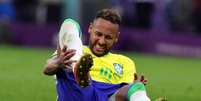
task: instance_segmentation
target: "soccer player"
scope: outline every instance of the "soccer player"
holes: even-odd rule
[[[80,40],[81,32],[79,26],[77,22],[71,19],[66,19],[62,25],[60,30],[59,37],[59,43],[57,51],[53,56],[49,59],[44,67],[44,74],[49,75],[56,75],[57,92],[58,96],[58,101],[128,101],[126,100],[135,101],[150,101],[146,94],[145,88],[143,83],[146,83],[146,80],[142,77],[133,76],[136,72],[135,66],[133,61],[127,57],[119,54],[115,54],[111,52],[113,46],[118,40],[120,32],[119,31],[119,27],[121,19],[118,13],[113,10],[109,9],[103,9],[98,12],[94,19],[91,23],[88,29],[88,33],[90,34],[89,42],[89,46],[83,46]]]

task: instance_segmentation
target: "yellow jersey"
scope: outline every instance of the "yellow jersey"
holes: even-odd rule
[[[109,53],[103,56],[99,57],[95,56],[87,46],[84,46],[84,53],[91,54],[94,62],[92,67],[90,71],[90,75],[92,79],[93,80],[101,82],[113,84],[126,83],[132,83],[134,80],[134,73],[136,73],[136,70],[134,62],[132,60],[125,56],[117,54]]]

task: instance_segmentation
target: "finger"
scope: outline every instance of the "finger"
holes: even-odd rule
[[[76,63],[78,61],[74,60],[65,60],[64,63],[66,65],[71,65],[72,63]]]
[[[75,52],[70,52],[72,53],[69,53],[64,56],[64,60],[68,60],[75,55]]]
[[[67,46],[65,44],[63,48],[62,47],[62,52],[66,52],[67,48]]]
[[[137,74],[135,72],[134,74],[134,80],[137,80],[138,78]]]
[[[77,51],[74,49],[69,49],[65,51],[67,52],[64,53],[64,57],[65,56],[70,53],[75,52]]]
[[[140,77],[140,81],[144,81],[144,75],[141,75]]]
[[[60,55],[65,56],[65,54],[67,50],[67,46],[65,44],[60,53]]]
[[[145,80],[142,82],[144,85],[147,85],[147,82],[149,81]]]

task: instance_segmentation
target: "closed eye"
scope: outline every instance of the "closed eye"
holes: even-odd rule
[[[113,39],[112,36],[108,35],[104,38],[109,39]]]
[[[100,32],[96,31],[95,34],[96,36],[101,37],[103,34]]]

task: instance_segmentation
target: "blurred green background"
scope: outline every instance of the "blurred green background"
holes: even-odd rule
[[[0,57],[1,55],[0,64],[1,64],[0,69],[0,101],[56,101],[56,92],[54,78],[46,76],[42,74],[43,66],[45,64],[46,60],[54,51],[54,50],[38,48],[12,47],[14,46],[0,46]],[[201,89],[201,80],[199,77],[201,76],[200,71],[201,63],[199,59],[164,56],[159,56],[147,54],[134,53],[126,52],[122,53],[130,57],[134,60],[136,64],[137,70],[139,74],[143,73],[149,81],[147,86],[147,91],[149,96],[153,100],[159,97],[166,97],[170,101],[201,101],[201,97],[200,93]]]
[[[201,64],[200,60],[201,56],[201,0],[120,0],[0,0],[0,81],[0,101],[56,101],[56,95],[55,82],[53,77],[42,75],[43,66],[48,58],[54,51],[54,48],[56,44],[56,36],[59,31],[59,27],[65,18],[71,18],[77,21],[81,26],[85,43],[85,35],[87,39],[87,28],[98,10],[105,8],[112,8],[118,11],[122,17],[122,19],[120,39],[116,48],[122,50],[122,53],[133,59],[135,61],[138,74],[143,73],[149,82],[147,86],[148,95],[154,100],[159,97],[166,97],[170,101],[201,101],[201,95],[199,91],[201,91]],[[133,51],[131,52],[126,52],[126,50]],[[42,48],[35,48],[37,47],[44,47]],[[146,53],[153,53],[151,54],[144,54]]]

